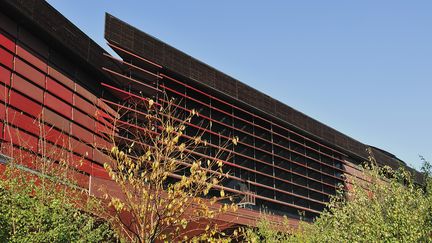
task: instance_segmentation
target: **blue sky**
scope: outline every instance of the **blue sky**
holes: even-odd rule
[[[310,116],[364,143],[379,147],[392,153],[416,168],[420,167],[419,154],[432,161],[432,1],[369,0],[357,1],[273,1],[229,0],[209,1],[195,0],[139,1],[125,0],[121,1],[49,0],[51,4],[98,43],[107,49],[103,37],[104,13],[108,12],[138,28]]]

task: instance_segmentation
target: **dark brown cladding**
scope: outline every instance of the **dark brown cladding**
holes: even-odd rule
[[[165,68],[177,74],[204,85],[208,86],[233,98],[249,105],[267,114],[277,118],[301,130],[306,133],[310,134],[322,141],[336,147],[340,148],[344,151],[365,160],[368,156],[366,150],[368,146],[347,136],[328,126],[310,117],[231,77],[198,60],[143,32],[109,14],[106,14],[105,33],[105,38],[112,43],[116,43],[141,56],[151,61],[161,65]],[[392,155],[372,147],[372,150],[378,159],[379,163],[388,165],[394,168],[398,167],[404,163]]]
[[[264,94],[170,46],[147,34],[107,14],[105,34],[108,40],[121,45],[163,66],[176,73],[228,95],[274,117],[286,122],[291,126],[295,127],[318,138],[323,142],[341,148],[346,152],[364,158],[368,157],[365,151],[367,146],[323,124],[288,106]],[[0,0],[0,6],[1,12],[5,13],[17,22],[38,34],[46,43],[50,43],[50,48],[45,47],[40,40],[36,39],[30,34],[20,33],[23,44],[30,46],[45,58],[49,55],[51,60],[64,70],[68,75],[75,78],[82,84],[96,93],[101,92],[99,81],[103,80],[109,83],[117,83],[112,77],[101,71],[101,67],[108,67],[112,70],[118,70],[117,66],[103,55],[106,51],[46,2],[41,0]],[[395,168],[401,164],[400,160],[378,149],[372,148],[379,161]],[[0,26],[15,38],[19,34],[16,23],[0,15]],[[66,55],[72,62],[64,59]]]
[[[49,55],[58,65],[65,69],[68,75],[76,77],[81,83],[94,91],[99,91],[95,84],[94,76],[99,79],[112,81],[101,70],[102,66],[116,69],[110,61],[102,55],[107,52],[44,0],[0,0],[0,6],[1,12],[7,15],[15,21],[11,21],[4,18],[0,18],[0,26],[15,38],[20,34],[20,40],[26,45],[30,46],[46,59]],[[37,33],[38,39],[32,34],[19,33],[17,22],[20,26],[24,26],[33,33]],[[49,43],[49,48],[42,42]],[[94,77],[90,77],[87,73],[91,73]],[[69,59],[65,61],[65,56]]]

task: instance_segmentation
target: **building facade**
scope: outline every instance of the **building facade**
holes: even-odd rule
[[[41,0],[19,1],[0,1],[0,138],[3,154],[13,157],[11,147],[41,155],[40,135],[46,137],[47,144],[58,154],[66,154],[71,161],[84,161],[76,166],[76,175],[81,186],[91,191],[109,180],[102,164],[109,158],[101,151],[111,146],[108,135],[113,128],[112,120],[119,115],[117,109],[130,100],[151,98],[163,105],[171,96],[179,100],[178,109],[186,112],[195,109],[200,113],[200,122],[189,124],[187,133],[203,132],[204,139],[208,141],[209,151],[196,154],[202,158],[212,157],[219,144],[234,137],[239,137],[238,145],[222,148],[232,155],[224,162],[224,170],[229,172],[229,178],[223,182],[226,191],[244,198],[241,209],[234,215],[228,215],[225,220],[233,220],[238,224],[247,224],[253,222],[263,208],[277,215],[287,215],[293,219],[298,218],[298,212],[304,212],[306,217],[311,219],[319,214],[340,185],[346,185],[348,176],[358,177],[358,164],[368,159],[366,149],[370,148],[378,163],[395,168],[406,165],[391,154],[355,140],[211,67],[110,15],[106,14],[105,37],[109,45],[119,58],[110,55],[47,3]],[[137,112],[145,112],[145,108],[135,108]]]

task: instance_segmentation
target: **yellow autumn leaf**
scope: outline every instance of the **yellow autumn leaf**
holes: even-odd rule
[[[151,99],[150,99],[148,100],[149,106],[150,109],[153,105],[154,103],[155,102]]]
[[[181,143],[179,146],[179,149],[182,153],[185,149],[185,145],[186,147],[185,143]]]
[[[223,162],[220,160],[218,160],[217,163],[219,167],[222,167],[223,166]]]
[[[165,129],[167,133],[169,133],[173,131],[175,129],[171,126],[167,126]]]
[[[237,136],[236,136],[232,138],[232,141],[234,145],[237,145],[238,141],[239,140]]]
[[[116,146],[112,147],[111,152],[112,154],[116,154],[118,152],[118,148],[119,147]]]

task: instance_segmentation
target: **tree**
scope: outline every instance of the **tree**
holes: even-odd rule
[[[332,198],[326,210],[312,223],[301,222],[299,229],[279,232],[284,238],[284,242],[428,242],[432,241],[432,201],[430,173],[430,164],[425,161],[424,166],[425,186],[416,185],[408,173],[403,169],[393,170],[388,167],[378,167],[374,165],[365,166],[364,173],[370,180],[369,184],[353,180],[353,188],[347,194],[340,190],[338,194]],[[267,222],[260,222],[266,226],[260,226],[256,229],[249,229],[255,234],[266,240],[271,223]],[[276,230],[274,229],[269,231],[275,234]]]
[[[115,145],[110,152],[112,161],[104,165],[112,179],[120,189],[120,193],[112,193],[106,192],[105,195],[115,212],[115,220],[129,240],[135,242],[154,242],[158,240],[171,241],[186,240],[190,235],[194,235],[193,240],[206,240],[215,239],[222,240],[224,236],[215,220],[219,214],[232,210],[236,210],[236,206],[230,202],[230,198],[221,186],[221,181],[225,175],[222,169],[223,165],[222,159],[226,159],[227,155],[224,149],[212,150],[212,157],[207,156],[208,142],[202,138],[203,131],[199,128],[197,133],[191,134],[192,129],[188,130],[188,125],[200,115],[193,109],[190,113],[177,110],[176,105],[172,100],[163,105],[157,104],[152,99],[144,103],[129,105],[127,109],[119,112],[122,116],[119,121],[115,122],[117,131],[113,135],[113,141]],[[134,106],[145,106],[147,113],[138,112]],[[235,137],[232,142],[236,143]]]
[[[102,219],[89,213],[92,208],[89,203],[95,203],[95,201],[86,199],[82,192],[73,187],[71,180],[64,180],[68,177],[59,177],[52,174],[30,173],[28,168],[16,162],[8,164],[2,172],[2,177],[0,180],[0,242],[97,242],[116,241],[115,235],[109,224]],[[37,164],[36,160],[41,159],[38,157],[32,157],[33,165]],[[54,168],[49,170],[53,172]]]

